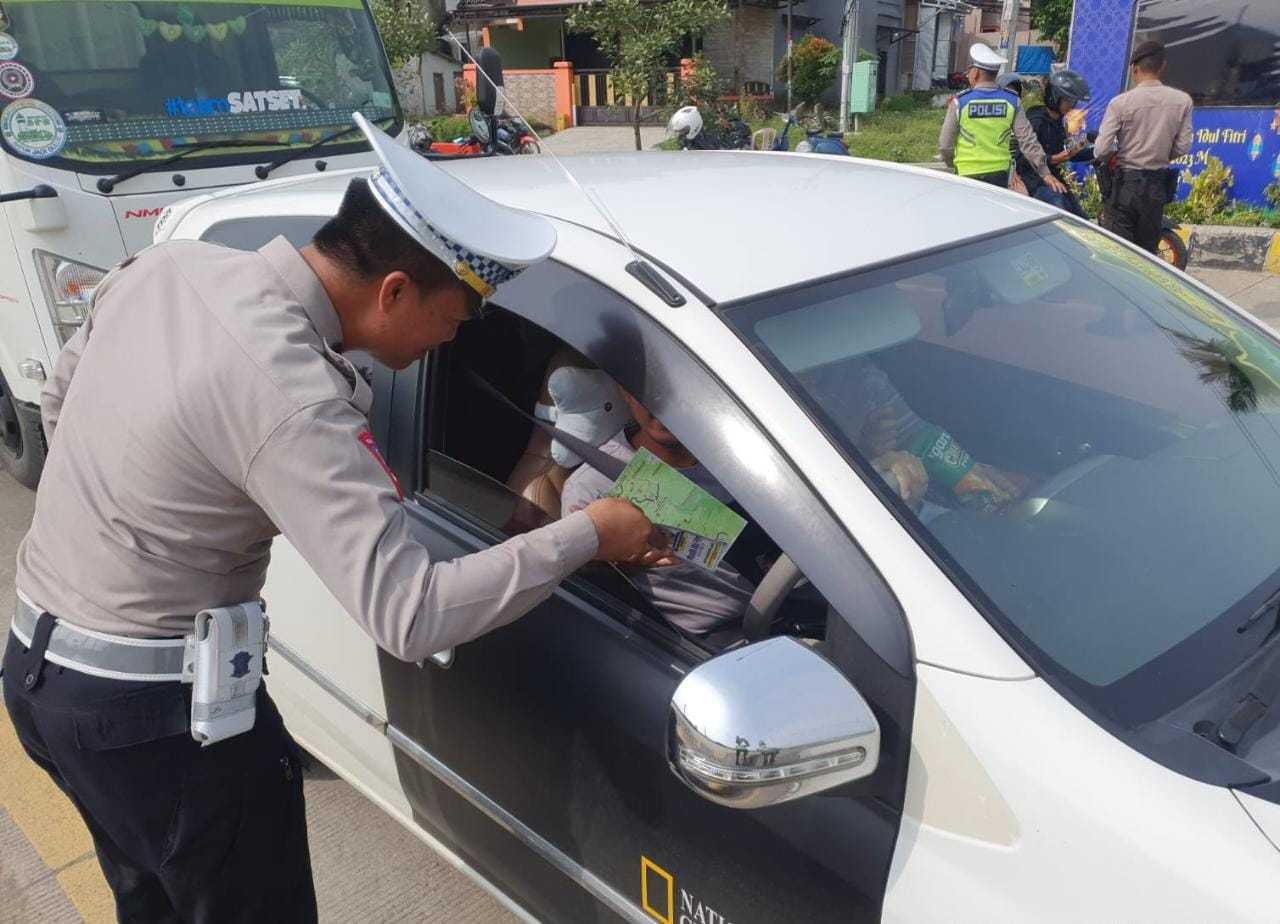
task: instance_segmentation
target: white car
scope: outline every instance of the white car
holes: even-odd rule
[[[284,539],[277,541],[266,594],[272,622],[270,688],[293,733],[307,749],[530,920],[690,923],[823,921],[1274,920],[1280,903],[1280,708],[1280,664],[1273,656],[1280,583],[1280,348],[1272,334],[1195,282],[1104,232],[1035,201],[929,171],[843,158],[714,151],[565,158],[630,244],[546,157],[469,159],[444,167],[491,198],[548,216],[560,236],[553,257],[499,290],[495,314],[401,374],[370,364],[375,434],[404,486],[424,544],[440,559],[480,549],[556,516],[565,473],[545,458],[547,437],[482,384],[532,412],[557,351],[571,346],[640,399],[710,471],[750,519],[757,590],[742,620],[700,637],[675,629],[643,586],[615,568],[588,566],[517,623],[418,665],[381,654]],[[159,235],[255,247],[281,232],[300,245],[337,206],[350,172],[209,195],[172,210]]]

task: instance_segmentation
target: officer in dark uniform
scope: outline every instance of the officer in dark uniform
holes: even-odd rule
[[[399,658],[418,661],[515,620],[547,598],[562,579],[592,558],[656,564],[669,561],[648,519],[630,503],[611,498],[482,552],[438,563],[416,537],[399,486],[369,433],[370,390],[342,350],[365,350],[391,368],[405,368],[475,315],[494,288],[552,252],[557,232],[544,218],[487,200],[355,116],[382,162],[370,178],[352,180],[338,213],[301,252],[282,237],[251,253],[188,240],[152,246],[108,275],[96,291],[91,315],[60,355],[41,402],[50,448],[32,524],[17,557],[18,601],[3,665],[4,700],[24,751],[69,795],[90,830],[122,922],[308,922],[316,919],[298,753],[260,679],[264,634],[259,603],[273,536],[283,533],[375,643]]]

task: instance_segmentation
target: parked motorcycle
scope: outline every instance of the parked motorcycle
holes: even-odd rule
[[[698,107],[691,105],[678,109],[668,121],[667,136],[677,138],[682,150],[745,150],[751,148],[751,131],[748,125],[740,119],[724,119],[725,127],[718,131],[706,123]]]
[[[408,137],[410,148],[427,157],[465,157],[472,156],[528,154],[541,153],[538,138],[523,120],[505,113],[496,114],[497,94],[495,86],[503,86],[501,57],[492,47],[480,50],[477,62],[482,73],[477,79],[477,106],[468,113],[470,135],[448,141],[436,140],[425,126],[416,125],[409,128]]]
[[[1158,241],[1156,254],[1160,259],[1181,270],[1186,270],[1189,256],[1187,245],[1180,233],[1180,226],[1165,217],[1162,221],[1161,235]],[[1098,181],[1104,202],[1110,197],[1110,190],[1115,174],[1114,157],[1111,162],[1105,163],[1096,159],[1091,163]],[[1171,170],[1169,174],[1167,200],[1173,202],[1177,181],[1176,171]]]
[[[820,124],[818,127],[806,127],[806,140],[797,143],[795,153],[814,153],[849,156],[850,152],[839,132],[826,132]],[[788,135],[792,127],[799,124],[794,113],[785,113],[784,118],[784,130],[773,144],[772,151],[789,151]]]

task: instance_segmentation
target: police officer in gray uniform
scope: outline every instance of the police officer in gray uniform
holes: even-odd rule
[[[59,357],[41,404],[50,450],[32,525],[18,554],[18,604],[2,669],[5,702],[25,751],[67,792],[85,820],[123,921],[311,921],[316,919],[298,753],[264,687],[243,685],[262,660],[251,639],[231,638],[230,682],[239,696],[201,712],[201,689],[223,689],[189,664],[210,640],[192,633],[195,614],[227,616],[232,637],[257,624],[245,620],[262,590],[273,536],[283,533],[376,643],[401,659],[418,660],[511,622],[547,598],[560,580],[593,558],[653,565],[671,562],[650,522],[631,504],[614,498],[480,553],[436,563],[412,534],[399,487],[369,433],[370,389],[342,352],[363,349],[390,367],[403,368],[455,335],[500,283],[551,253],[556,231],[543,217],[499,207],[357,118],[382,160],[370,180],[352,180],[337,215],[300,252],[280,237],[253,253],[196,242],[171,242],[147,249],[109,274],[96,293],[91,316]],[[217,741],[215,716],[236,708],[249,730]]]
[[[1131,59],[1132,89],[1113,98],[1107,107],[1093,149],[1102,171],[1110,171],[1109,195],[1103,205],[1102,226],[1153,253],[1157,253],[1162,230],[1164,207],[1172,199],[1178,172],[1170,169],[1171,163],[1191,151],[1193,101],[1188,94],[1161,82],[1167,68],[1166,47],[1158,41],[1144,41],[1135,49]]]

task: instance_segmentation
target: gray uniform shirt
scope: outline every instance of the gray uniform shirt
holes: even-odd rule
[[[676,627],[695,634],[703,634],[742,618],[755,588],[731,566],[722,563],[713,573],[686,561],[676,565],[631,573],[631,579],[639,590],[651,599],[656,609]],[[603,496],[612,486],[614,480],[587,464],[583,464],[574,471],[566,481],[561,494],[561,510],[570,515]],[[730,495],[702,465],[680,470],[682,474],[723,502],[731,501]],[[628,463],[637,452],[623,432],[599,448],[606,453]]]
[[[1045,155],[1033,128],[1030,124],[1020,103],[1012,127],[1015,139],[1021,152],[1039,176],[1046,177],[1050,175]],[[947,104],[939,139],[939,153],[947,166],[954,167],[954,155],[960,127],[957,101],[954,97]],[[976,88],[993,88],[997,85],[994,82],[978,84]]]
[[[1106,109],[1094,147],[1096,158],[1102,159],[1116,153],[1121,168],[1142,169],[1165,169],[1174,160],[1190,152],[1192,141],[1192,99],[1187,93],[1152,79],[1138,84],[1132,89],[1113,98]]]
[[[189,633],[196,611],[259,597],[274,536],[283,532],[342,605],[379,645],[400,658],[416,660],[510,622],[545,599],[561,579],[593,557],[598,541],[593,524],[583,512],[479,553],[436,563],[415,536],[396,483],[368,432],[369,387],[335,347],[342,337],[339,319],[315,273],[289,243],[280,237],[255,253],[195,242],[170,242],[147,249],[108,276],[96,292],[91,320],[67,343],[44,390],[42,408],[50,446],[32,525],[18,552],[18,590],[52,614],[87,629],[146,638]]]

